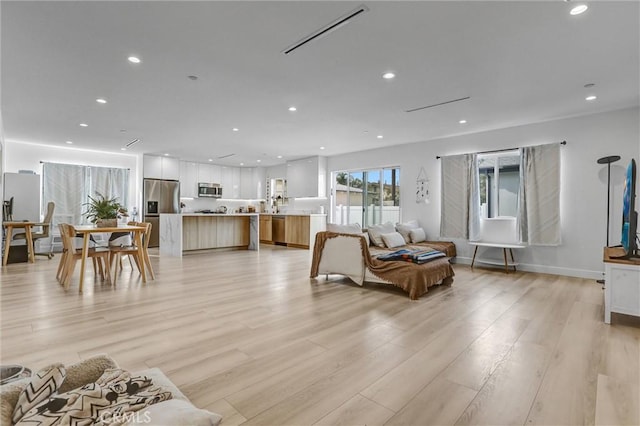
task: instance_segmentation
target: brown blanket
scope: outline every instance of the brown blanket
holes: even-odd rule
[[[383,261],[373,258],[370,253],[364,237],[356,234],[347,234],[328,232],[321,232],[316,235],[310,277],[314,278],[318,276],[318,270],[325,243],[329,239],[341,236],[360,239],[362,253],[366,266],[376,277],[389,282],[393,285],[402,289],[409,294],[410,299],[415,300],[428,291],[428,287],[443,281],[444,284],[450,284],[453,280],[454,272],[447,258],[440,258],[424,264],[415,264],[403,261]]]

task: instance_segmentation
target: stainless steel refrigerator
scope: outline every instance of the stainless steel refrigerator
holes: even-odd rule
[[[179,189],[180,188],[179,181],[174,180],[144,179],[143,192],[143,196],[144,200],[143,205],[144,209],[143,216],[143,221],[152,223],[152,230],[149,242],[149,247],[159,247],[159,215],[163,213],[179,213],[180,198]]]

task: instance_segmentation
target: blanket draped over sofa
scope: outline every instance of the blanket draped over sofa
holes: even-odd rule
[[[371,256],[365,238],[359,235],[328,232],[321,232],[316,235],[310,277],[315,279],[319,274],[319,267],[324,247],[327,240],[340,236],[344,236],[360,239],[360,245],[366,266],[375,276],[407,292],[411,300],[416,300],[423,294],[427,292],[427,288],[441,281],[445,284],[450,284],[454,275],[453,269],[447,258],[440,258],[424,264],[416,264],[404,261],[382,261]]]

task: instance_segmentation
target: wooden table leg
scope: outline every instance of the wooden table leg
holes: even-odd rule
[[[11,245],[12,233],[13,227],[10,225],[6,225],[6,232],[5,249],[3,259],[3,266],[7,265],[8,258],[10,246]]]
[[[472,268],[473,268],[477,252],[478,248],[478,246],[475,246],[475,248],[472,260],[471,267]]]
[[[32,235],[31,230],[31,226],[29,225],[25,225],[25,234],[27,246],[28,254],[28,258],[30,263],[35,263],[34,251]]]
[[[135,234],[136,245],[138,250],[139,266],[142,278],[143,283],[146,283],[145,261],[144,254],[144,250],[142,238],[143,231],[137,231]]]
[[[88,232],[85,232],[83,238],[83,246],[81,254],[82,254],[81,259],[81,266],[80,275],[79,288],[79,292],[82,292],[83,288],[84,275],[85,271],[85,264],[87,257],[88,252],[89,234]]]

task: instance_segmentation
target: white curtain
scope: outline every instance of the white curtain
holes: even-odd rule
[[[445,238],[456,238],[477,240],[479,236],[480,203],[479,198],[479,177],[477,173],[477,154],[464,154],[462,155],[441,157],[441,216],[440,237]]]
[[[555,143],[543,145],[520,148],[520,182],[518,228],[519,239],[521,243],[527,243],[531,245],[541,245],[556,246],[561,244],[560,211],[560,144]]]
[[[129,169],[98,167],[52,163],[43,163],[43,206],[52,200],[55,204],[55,211],[52,223],[55,230],[58,223],[82,224],[88,223],[83,214],[86,210],[84,204],[88,202],[88,196],[96,197],[96,191],[107,197],[115,197],[121,204],[126,205],[128,201],[129,175]]]

